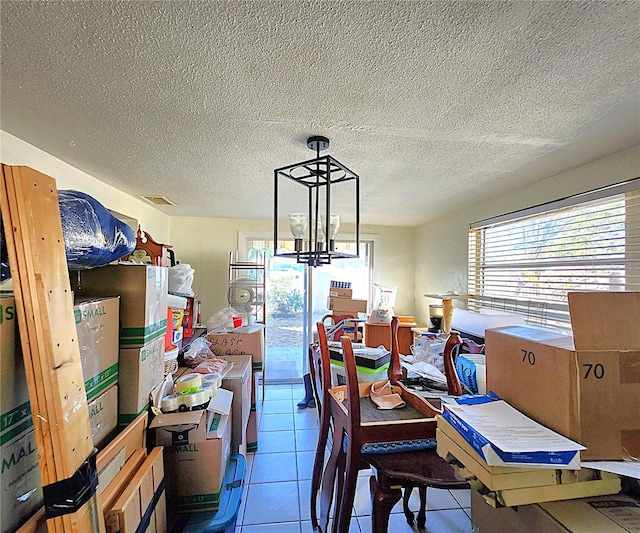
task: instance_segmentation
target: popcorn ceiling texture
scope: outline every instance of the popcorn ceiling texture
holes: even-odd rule
[[[494,196],[640,144],[640,1],[328,1],[32,2],[2,0],[1,128],[131,195],[163,195],[179,205],[159,208],[170,215],[271,219],[274,168],[313,158],[304,141],[310,135],[326,135],[332,141],[328,152],[361,176],[361,220],[366,224],[416,225],[470,202]]]

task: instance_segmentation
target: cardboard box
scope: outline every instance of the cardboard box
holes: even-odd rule
[[[94,447],[100,448],[109,441],[114,434],[118,424],[118,385],[114,385],[101,394],[88,402],[89,418]]]
[[[329,291],[329,296],[336,298],[343,298],[352,299],[352,288],[347,288],[331,287]]]
[[[2,377],[0,391],[0,434],[3,443],[12,439],[11,435],[20,434],[33,427],[29,399],[29,395],[19,337],[14,298],[12,294],[0,294],[0,369]],[[10,375],[11,379],[7,379]]]
[[[263,384],[264,374],[262,369],[259,371],[255,370],[255,365],[252,373],[252,377],[251,402],[251,411],[255,410],[257,406],[257,395],[261,387],[264,393],[264,388]]]
[[[118,389],[119,393],[118,423],[120,426],[128,424],[149,407],[149,393],[164,379],[164,337],[160,336],[142,347],[121,349],[119,355],[120,376]]]
[[[358,312],[367,313],[367,301],[365,300],[350,299],[344,298],[328,297],[328,309],[332,311],[335,314],[350,314],[356,317]]]
[[[116,383],[118,379],[119,308],[120,304],[119,298],[96,299],[78,302],[74,307],[74,314],[86,391],[88,402],[94,399]]]
[[[640,502],[622,494],[519,506],[512,508],[507,507],[495,508],[489,505],[477,491],[471,490],[471,510],[472,528],[474,533],[540,533],[592,533],[596,532],[625,533],[636,530],[633,525],[638,523],[640,512]]]
[[[188,512],[211,510],[216,510],[219,505],[225,471],[229,461],[233,415],[219,413],[208,409],[156,416],[150,426],[156,431],[156,443],[164,446],[165,472],[168,508],[173,511]],[[227,396],[229,403],[233,396]],[[214,435],[218,438],[206,438]]]
[[[82,297],[111,296],[120,296],[120,319],[121,323],[120,340],[121,347],[140,347],[165,334],[167,330],[168,269],[164,267],[140,264],[119,264],[81,271],[79,281],[76,273],[70,277],[71,286],[76,296]]]
[[[0,295],[0,370],[2,374],[0,390],[0,514],[1,532],[14,531],[34,513],[43,504],[43,500],[32,416],[30,406],[28,388],[19,338],[14,296],[8,293]]]
[[[1,471],[0,476],[0,511],[2,532],[14,531],[37,511],[43,504],[43,492],[42,492],[34,430],[30,427],[7,442],[3,442],[0,448]]]
[[[233,391],[232,422],[233,427],[232,430],[231,449],[232,453],[239,453],[241,447],[246,441],[246,431],[251,408],[252,386],[251,355],[225,356],[226,360],[233,362],[233,366],[223,379],[222,388]]]
[[[211,343],[210,350],[217,356],[224,357],[228,355],[251,355],[255,371],[261,371],[264,354],[264,334],[265,326],[260,324],[255,324],[232,329],[230,332],[223,332],[207,335],[207,340]]]
[[[246,452],[256,452],[258,449],[258,425],[257,423],[258,419],[257,412],[254,408],[250,413],[247,426],[246,435]]]
[[[156,429],[156,445],[168,447],[177,445],[200,442],[207,440],[222,438],[226,432],[226,419],[232,418],[232,408],[234,395],[232,391],[221,389],[210,401],[206,409],[202,409],[157,415],[150,425],[150,429]],[[199,419],[204,414],[207,418]]]
[[[486,370],[487,388],[536,421],[587,447],[581,454],[582,460],[618,460],[631,456],[638,457],[640,453],[640,332],[639,324],[640,308],[640,293],[569,293],[569,303],[572,320],[573,336],[552,330],[530,326],[511,326],[486,330]]]

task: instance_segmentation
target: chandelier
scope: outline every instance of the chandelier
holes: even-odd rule
[[[331,263],[334,258],[359,258],[359,176],[329,155],[320,157],[320,152],[329,148],[329,139],[321,136],[312,136],[307,141],[307,147],[316,152],[316,158],[274,170],[275,193],[274,200],[274,256],[295,258],[297,262],[314,267]],[[291,233],[293,237],[293,248],[288,248],[286,241],[281,242],[278,233],[279,222],[281,218],[280,210],[287,214]],[[347,213],[355,225],[353,233],[338,235],[342,221]],[[340,213],[332,211],[332,200],[344,212]]]

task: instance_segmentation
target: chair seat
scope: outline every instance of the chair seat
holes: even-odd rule
[[[402,452],[387,454],[363,454],[362,458],[376,470],[378,474],[382,474],[392,480],[400,482],[412,482],[418,485],[426,485],[441,488],[468,488],[467,481],[462,481],[456,477],[454,469],[442,458],[437,453],[434,448],[422,450]]]

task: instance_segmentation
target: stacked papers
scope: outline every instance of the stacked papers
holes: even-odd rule
[[[487,395],[471,395],[459,397],[443,397],[443,416],[464,438],[485,461],[490,466],[515,466],[533,468],[535,467],[580,470],[580,451],[587,448],[545,427],[529,418],[492,394]]]

